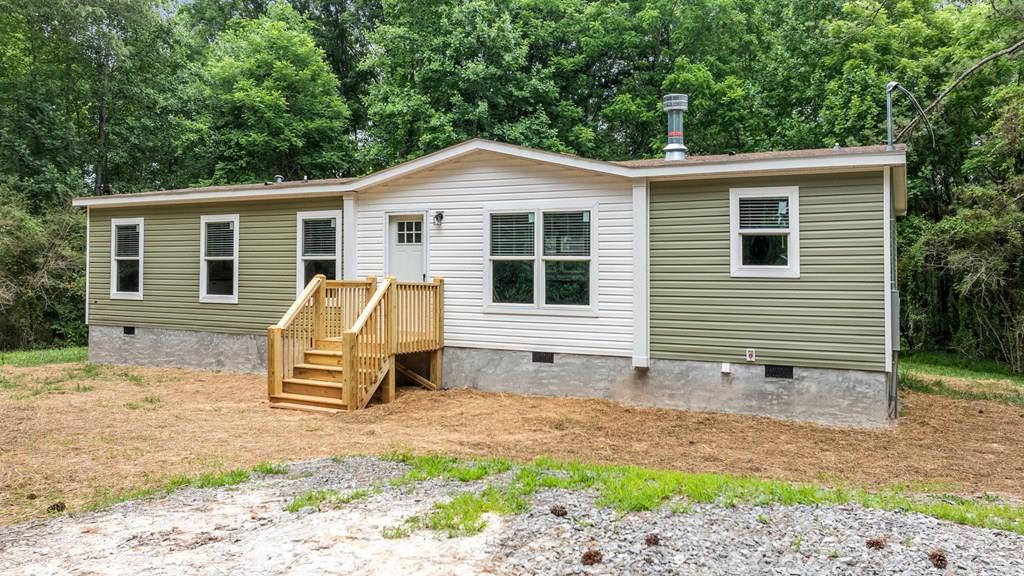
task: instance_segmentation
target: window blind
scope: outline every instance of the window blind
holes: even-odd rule
[[[337,251],[336,218],[323,218],[321,219],[309,219],[303,220],[303,256],[335,256]]]
[[[740,229],[789,228],[789,202],[787,198],[759,198],[740,198],[739,207]]]
[[[139,257],[139,227],[136,223],[135,225],[120,225],[116,227],[116,257],[133,258]]]
[[[580,212],[560,213],[544,213],[543,218],[544,250],[544,256],[590,256],[590,212],[585,210]]]
[[[523,213],[521,214],[491,214],[491,256],[534,256],[534,213]]]
[[[234,222],[206,222],[206,242],[205,253],[206,257],[225,257],[229,258],[234,257]]]

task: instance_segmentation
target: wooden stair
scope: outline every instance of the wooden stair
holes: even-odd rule
[[[344,372],[344,355],[341,351],[341,341],[324,339],[316,341],[316,347],[305,351],[303,355],[304,362],[293,365],[293,377],[282,378],[282,392],[269,397],[271,407],[297,409],[318,409],[322,411],[339,411],[348,409],[344,392],[345,385]]]
[[[268,399],[271,407],[329,412],[364,409],[375,396],[384,404],[395,399],[395,378],[398,371],[421,386],[436,390],[440,382],[440,366],[443,343],[443,280],[438,278],[429,283],[400,283],[391,276],[378,285],[375,279],[330,281],[318,274],[307,286],[278,323],[268,328]],[[430,379],[420,376],[398,363],[397,355],[430,352]]]

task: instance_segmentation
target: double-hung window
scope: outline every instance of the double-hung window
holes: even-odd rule
[[[799,195],[797,187],[772,187],[768,188],[739,188],[730,190],[731,266],[731,276],[738,277],[798,278],[800,274],[799,257]]]
[[[329,280],[338,279],[342,269],[341,251],[342,239],[342,211],[316,211],[314,212],[299,212],[297,216],[297,291],[301,292],[306,285],[318,274],[322,274]]]
[[[133,218],[129,219],[111,219],[111,264],[110,295],[111,299],[132,299],[141,300],[143,296],[143,270],[144,218]]]
[[[591,242],[593,210],[543,210],[538,209],[489,213],[488,279],[489,305],[496,311],[519,311],[542,310],[587,312],[594,308],[593,288],[596,271]]]
[[[237,214],[229,215],[201,216],[201,225],[200,303],[237,303],[238,295],[238,271],[239,218]]]

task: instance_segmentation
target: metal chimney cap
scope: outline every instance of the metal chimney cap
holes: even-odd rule
[[[688,111],[688,94],[668,94],[663,97],[663,110],[667,112],[670,111],[677,110]]]

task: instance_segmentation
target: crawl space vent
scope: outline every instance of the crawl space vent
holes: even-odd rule
[[[792,379],[794,376],[794,370],[793,366],[771,365],[764,365],[764,378],[773,378]]]
[[[535,363],[554,363],[554,354],[550,352],[532,352],[532,361]]]

